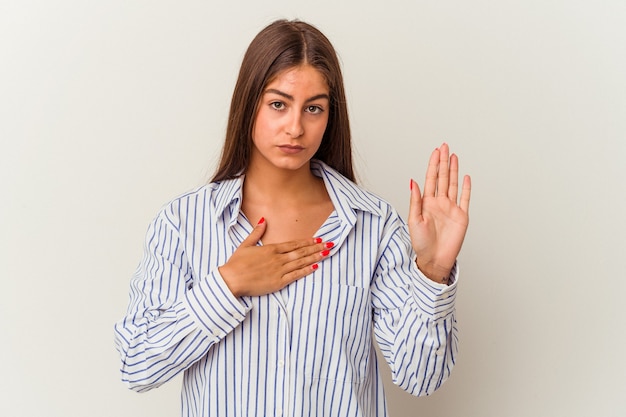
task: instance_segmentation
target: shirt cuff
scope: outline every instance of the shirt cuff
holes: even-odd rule
[[[191,313],[195,318],[201,329],[208,333],[210,337],[221,340],[242,322],[250,309],[232,294],[220,274],[218,268],[214,268],[203,280],[186,292],[185,302]]]
[[[432,281],[428,278],[416,267],[417,275],[412,289],[414,297],[421,311],[432,319],[437,320],[447,317],[454,312],[458,279],[458,267],[456,261],[451,271],[448,284],[443,284]]]

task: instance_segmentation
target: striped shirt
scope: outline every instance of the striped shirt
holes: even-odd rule
[[[131,281],[129,306],[125,317],[115,324],[115,342],[121,357],[122,380],[139,393],[157,387],[183,371],[182,417],[243,416],[383,416],[387,414],[381,377],[373,343],[373,334],[390,368],[394,383],[414,395],[428,395],[442,385],[452,371],[457,351],[457,330],[454,310],[457,271],[454,267],[449,286],[429,281],[417,268],[406,224],[391,206],[354,184],[323,163],[311,161],[312,172],[323,179],[335,209],[315,235],[335,243],[330,255],[320,263],[318,270],[277,292],[263,296],[235,298],[217,271],[254,228],[241,212],[243,178],[208,184],[173,200],[161,210],[147,231],[144,255]]]

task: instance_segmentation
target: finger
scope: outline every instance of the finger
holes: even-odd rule
[[[289,269],[296,269],[307,264],[311,264],[319,261],[330,254],[330,249],[335,245],[331,242],[324,243],[317,243],[313,245],[305,246],[283,254],[281,255],[280,262],[288,268],[287,273]]]
[[[448,194],[449,178],[450,174],[449,169],[449,146],[445,143],[440,147],[439,164],[438,174],[437,189],[437,196],[447,196]]]
[[[295,259],[294,260],[283,265],[282,272],[282,285],[287,285],[294,281],[307,275],[318,269],[318,263],[329,256],[331,247],[333,246],[332,242],[324,243],[324,248],[321,252],[317,251],[306,256],[302,256]],[[303,254],[303,250],[309,248],[304,248],[297,251]]]
[[[469,209],[471,190],[471,179],[469,175],[464,176],[460,200],[460,207],[464,212],[469,213]]]
[[[430,157],[426,174],[426,178],[424,186],[424,197],[434,197],[436,192],[437,186],[437,175],[439,167],[440,152],[438,148],[432,152]]]
[[[459,168],[458,163],[458,159],[457,155],[453,154],[450,157],[450,173],[448,193],[448,198],[456,204],[458,197],[458,172]]]
[[[313,263],[294,270],[287,273],[282,276],[281,281],[281,285],[284,287],[310,274],[318,269],[317,263]]]
[[[303,268],[310,267],[328,257],[330,253],[330,249],[323,249],[323,250],[310,253],[297,257],[288,262],[283,265],[282,272],[283,274],[287,274],[292,272]]]
[[[322,242],[321,238],[310,238],[306,239],[303,239],[280,243],[273,245],[277,253],[288,254],[293,252],[305,248],[314,248],[309,252],[321,251],[325,244]]]
[[[266,222],[263,216],[252,231],[248,237],[239,245],[243,247],[248,246],[256,246],[259,241],[265,232],[266,228]]]
[[[421,218],[422,212],[422,202],[421,193],[418,184],[411,178],[410,196],[409,219],[410,223],[417,222]]]

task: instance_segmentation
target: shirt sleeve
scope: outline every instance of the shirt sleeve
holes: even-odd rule
[[[382,242],[382,251],[378,261],[371,289],[374,312],[374,333],[382,353],[391,368],[393,383],[415,396],[429,395],[441,386],[449,376],[454,365],[458,349],[458,333],[455,316],[455,301],[457,285],[457,265],[453,268],[450,279],[450,285],[439,284],[430,280],[421,273],[415,263],[416,257],[411,245],[408,229],[402,219],[398,218],[391,222],[388,235]]]
[[[200,280],[195,280],[187,259],[183,243],[176,228],[161,214],[150,225],[147,232],[143,258],[131,280],[129,305],[125,316],[114,325],[115,344],[120,355],[122,380],[132,389],[141,392],[156,388],[190,366],[204,356],[213,345],[221,340],[244,320],[249,308],[232,295],[216,268]]]

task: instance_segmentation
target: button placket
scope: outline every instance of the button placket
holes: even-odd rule
[[[277,347],[278,353],[275,365],[277,381],[277,386],[282,387],[280,394],[276,399],[276,407],[274,411],[277,416],[288,414],[289,401],[291,394],[290,386],[291,386],[289,361],[290,357],[289,347],[290,341],[290,318],[288,317],[287,310],[281,302],[283,297],[278,297],[275,299],[279,306],[276,310],[277,320],[281,323],[277,328],[278,334]]]

